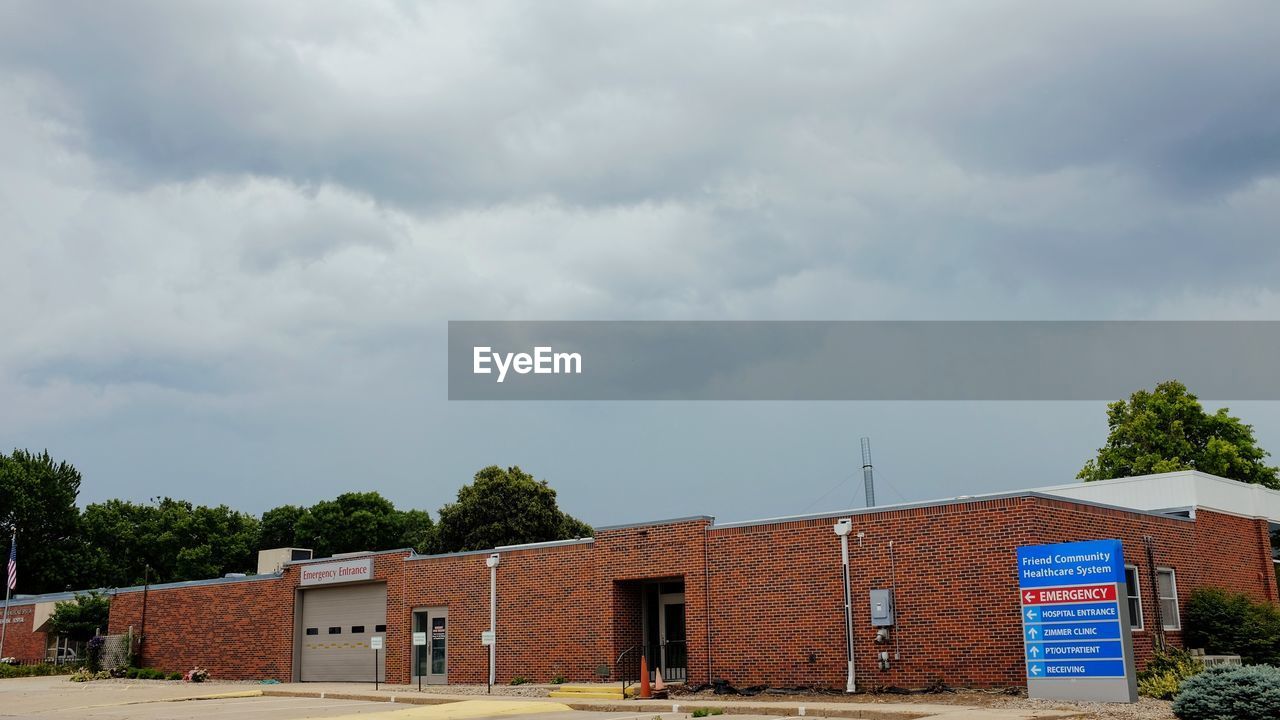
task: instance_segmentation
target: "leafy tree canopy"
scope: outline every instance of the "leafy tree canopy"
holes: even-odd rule
[[[457,501],[441,507],[438,524],[424,509],[401,510],[377,492],[352,492],[306,507],[286,505],[271,509],[258,518],[223,505],[205,506],[167,497],[144,503],[115,499],[87,505],[82,512],[75,506],[82,477],[74,467],[44,454],[16,450],[10,455],[0,454],[0,522],[1,544],[16,527],[20,558],[19,591],[31,594],[89,587],[107,588],[220,577],[231,572],[253,572],[258,549],[293,546],[313,549],[318,557],[347,552],[412,548],[421,553],[455,551],[590,536],[593,528],[558,509],[555,490],[518,468],[486,467],[458,491]],[[76,598],[76,610],[87,614],[95,600]],[[72,609],[63,611],[68,623],[76,621]]]
[[[1207,413],[1193,394],[1179,381],[1166,381],[1157,385],[1154,391],[1141,390],[1132,394],[1128,401],[1120,400],[1108,406],[1109,433],[1106,445],[1099,449],[1097,457],[1087,462],[1077,477],[1086,481],[1192,469],[1236,480],[1280,489],[1280,470],[1263,462],[1270,454],[1257,445],[1252,427],[1222,408],[1213,413]]]
[[[82,517],[83,534],[90,564],[90,574],[96,585],[118,587],[140,584],[148,578],[152,583],[219,577],[229,572],[246,572],[255,568],[259,534],[259,522],[255,517],[225,506],[195,506],[187,501],[161,497],[146,505],[114,499],[87,506]]]
[[[556,492],[544,481],[536,480],[517,466],[506,469],[491,465],[477,472],[472,483],[459,488],[456,502],[441,507],[437,529],[437,548],[441,553],[489,548],[504,545],[584,537],[592,535],[591,527],[564,513],[557,507]]]
[[[341,494],[333,500],[319,502],[309,508],[295,523],[295,539],[299,546],[313,549],[318,557],[341,553],[368,550],[372,551],[406,547],[406,526],[408,519],[403,512],[397,510],[392,502],[376,492],[355,492]],[[422,518],[415,516],[415,522],[421,523]]]
[[[67,584],[77,582],[82,571],[77,551],[80,546],[78,536],[79,511],[75,504],[81,482],[81,474],[67,462],[55,462],[46,451],[38,454],[16,449],[10,455],[0,453],[0,550],[7,559],[10,539],[15,528],[20,559],[17,591],[27,593],[55,592],[69,589]]]
[[[74,600],[57,602],[49,618],[50,628],[53,633],[67,636],[74,640],[87,640],[95,635],[100,630],[105,632],[108,626],[110,602],[110,597],[95,591],[76,595]]]
[[[296,537],[295,528],[299,519],[306,513],[306,509],[300,506],[290,505],[283,505],[267,511],[262,515],[260,525],[261,533],[258,545],[259,549],[270,549],[296,546]]]

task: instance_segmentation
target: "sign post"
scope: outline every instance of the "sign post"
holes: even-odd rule
[[[370,640],[370,646],[374,653],[374,674],[375,690],[377,690],[379,685],[379,679],[378,670],[379,666],[378,659],[379,651],[383,649],[384,640],[383,636],[373,636]]]
[[[422,688],[422,683],[423,665],[421,656],[423,651],[416,648],[421,648],[427,645],[427,632],[412,632],[412,643],[415,648],[415,659],[417,663],[418,685],[418,691],[421,692]]]
[[[1029,698],[1114,702],[1137,702],[1137,692],[1122,545],[1119,540],[1097,540],[1093,541],[1018,547],[1017,552],[1020,604]]]

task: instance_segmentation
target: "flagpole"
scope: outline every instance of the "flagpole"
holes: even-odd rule
[[[12,585],[9,581],[8,574],[8,568],[6,565],[6,591],[3,615],[3,622],[0,626],[0,658],[5,657],[3,650],[7,634],[10,598],[11,597]],[[10,555],[12,558],[13,552],[13,545],[16,541],[16,528],[11,537],[11,551]]]

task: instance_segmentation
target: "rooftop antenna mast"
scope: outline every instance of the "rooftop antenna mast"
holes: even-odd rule
[[[870,442],[869,437],[861,437],[862,467],[864,478],[864,486],[866,507],[875,507],[875,501],[873,471],[870,448]]]

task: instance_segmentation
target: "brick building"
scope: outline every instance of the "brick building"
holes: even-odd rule
[[[373,637],[386,642],[376,672],[386,682],[485,683],[490,669],[482,635],[490,623],[490,572],[496,587],[496,681],[585,681],[628,674],[642,651],[672,680],[700,683],[721,678],[739,686],[845,686],[846,650],[840,546],[832,524],[846,517],[852,522],[850,557],[856,676],[860,688],[948,685],[991,687],[1024,685],[1025,672],[1015,558],[1017,546],[1112,537],[1123,541],[1135,651],[1140,665],[1150,656],[1158,634],[1174,645],[1182,644],[1182,609],[1190,592],[1204,586],[1222,587],[1279,603],[1271,535],[1280,520],[1280,493],[1194,472],[1165,475],[750,522],[718,523],[706,516],[602,528],[591,538],[425,557],[406,550],[288,562],[275,574],[117,590],[111,606],[111,632],[144,632],[143,663],[170,671],[205,665],[219,678],[369,681],[374,673]],[[870,621],[869,592],[874,589],[894,590],[896,622],[880,643]],[[414,633],[428,644],[415,648]]]
[[[30,664],[59,659],[66,661],[74,660],[79,654],[82,645],[56,636],[48,631],[48,621],[58,601],[74,600],[74,593],[55,593],[35,596],[16,596],[10,600],[6,618],[0,621],[5,624],[3,647],[0,657],[13,658],[17,663]]]

